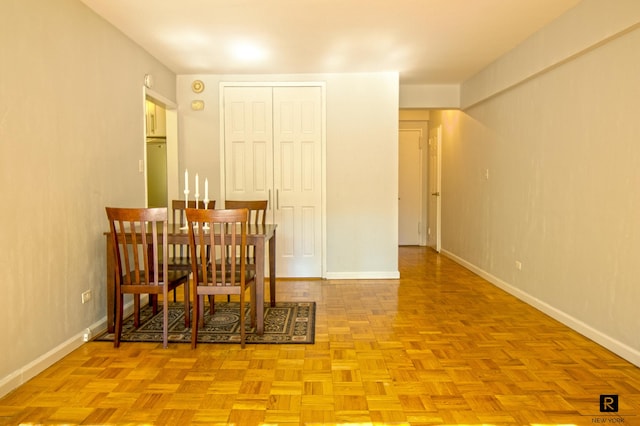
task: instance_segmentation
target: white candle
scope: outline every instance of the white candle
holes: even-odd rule
[[[184,178],[185,182],[184,185],[185,191],[188,191],[188,171],[189,170],[185,169],[185,173]]]
[[[196,174],[195,179],[195,192],[194,196],[197,197],[199,196],[198,183],[198,174]]]
[[[208,178],[205,178],[205,196],[204,201],[207,202],[209,201],[208,186]]]

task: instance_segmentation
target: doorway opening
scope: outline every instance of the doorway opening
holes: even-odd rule
[[[422,109],[399,109],[399,124],[398,147],[399,151],[398,226],[398,245],[411,245],[426,246],[428,237],[427,230],[429,225],[428,218],[428,178],[429,174],[428,161],[427,136],[429,132],[429,111]]]
[[[399,163],[398,216],[399,220],[398,233],[398,242],[399,246],[414,245],[421,245],[424,223],[422,219],[423,213],[423,203],[422,198],[424,174],[422,160],[422,131],[418,129],[399,129]]]
[[[171,204],[171,200],[178,198],[178,145],[177,122],[177,105],[156,92],[144,87],[144,119],[145,123],[144,150],[144,169],[146,206],[151,207],[167,207]]]

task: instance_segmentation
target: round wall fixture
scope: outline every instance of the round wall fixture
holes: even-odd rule
[[[200,80],[197,80],[193,81],[191,86],[194,93],[201,93],[204,89],[204,83]]]

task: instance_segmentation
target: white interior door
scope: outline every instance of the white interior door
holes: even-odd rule
[[[430,130],[429,135],[429,189],[428,215],[429,219],[428,236],[428,245],[438,252],[441,250],[441,125]]]
[[[322,92],[319,86],[238,87],[224,88],[225,199],[268,199],[270,216],[266,221],[277,224],[277,272],[279,277],[322,277],[322,135],[323,131]]]
[[[420,219],[422,215],[422,169],[421,171],[422,158],[420,146],[421,134],[421,130],[400,129],[399,134],[399,188],[398,213],[399,217],[398,232],[398,239],[399,245],[419,245],[420,241],[421,223]]]

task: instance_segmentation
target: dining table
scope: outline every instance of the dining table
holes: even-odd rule
[[[276,299],[276,232],[277,224],[247,224],[247,244],[255,248],[256,317],[256,333],[260,335],[264,334],[265,266],[265,256],[268,260],[269,286],[270,305],[275,307]],[[109,333],[113,333],[115,328],[115,262],[111,235],[110,231],[106,231],[106,259],[107,281],[106,285],[107,295],[107,329]],[[168,245],[189,245],[188,230],[176,223],[169,223],[167,237]]]

